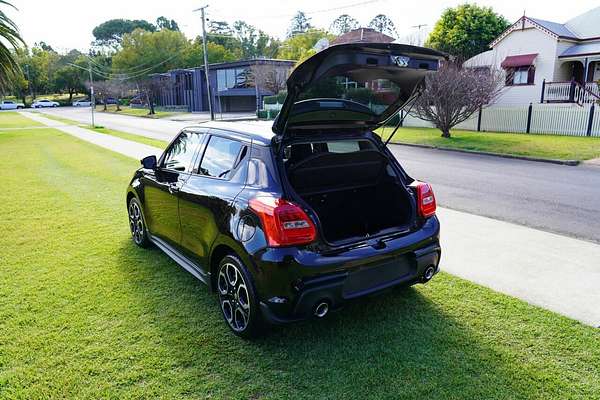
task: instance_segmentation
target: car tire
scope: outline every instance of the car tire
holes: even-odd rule
[[[52,105],[52,107],[56,108],[57,107],[59,106],[57,105]]]
[[[248,339],[258,337],[263,333],[265,326],[261,313],[258,299],[252,278],[244,264],[235,255],[227,255],[220,262],[217,270],[216,285],[222,315],[226,324],[235,335]]]
[[[23,109],[23,107],[22,106],[18,106],[17,109]]]
[[[128,210],[129,224],[133,242],[138,246],[144,248],[148,247],[150,243],[147,233],[145,222],[142,211],[142,208],[138,200],[134,196],[130,201],[128,205]]]

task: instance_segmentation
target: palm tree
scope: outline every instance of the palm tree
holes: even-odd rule
[[[0,91],[7,88],[13,75],[20,70],[15,58],[14,54],[11,50],[11,47],[15,49],[25,42],[21,38],[17,27],[13,21],[0,9]],[[0,6],[9,6],[16,9],[13,5],[4,0],[0,0]]]

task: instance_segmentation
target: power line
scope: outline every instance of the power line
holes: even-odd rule
[[[310,15],[324,13],[346,9],[360,6],[379,2],[388,0],[367,0],[364,1],[353,3],[342,6],[328,8],[304,12],[305,15]],[[266,15],[254,17],[251,19],[272,19],[279,18],[292,17],[296,14],[282,14],[278,15]],[[219,19],[227,19],[220,15],[219,14]]]

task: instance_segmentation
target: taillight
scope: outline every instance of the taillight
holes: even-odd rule
[[[250,207],[259,217],[262,223],[264,232],[267,238],[269,246],[274,247],[307,244],[315,240],[316,236],[316,228],[311,220],[302,208],[295,204],[286,200],[272,197],[256,197],[249,201]]]
[[[414,181],[410,186],[415,188],[415,191],[417,195],[417,207],[419,215],[425,218],[431,217],[435,214],[436,210],[436,202],[434,194],[430,184],[424,182]]]

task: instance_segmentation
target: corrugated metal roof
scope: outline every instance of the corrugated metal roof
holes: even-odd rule
[[[569,57],[585,55],[600,54],[600,42],[593,43],[588,43],[575,45],[570,47],[562,53],[559,57]]]
[[[541,26],[545,28],[559,36],[564,37],[568,37],[577,38],[577,35],[566,27],[566,25],[549,21],[544,20],[535,18],[527,17],[527,18]]]
[[[508,56],[502,61],[501,66],[503,68],[508,68],[526,66],[532,65],[534,61],[538,54],[537,52],[532,54],[528,54]]]
[[[597,7],[573,18],[566,22],[565,25],[568,29],[575,33],[579,38],[585,38],[600,37],[600,7]]]

